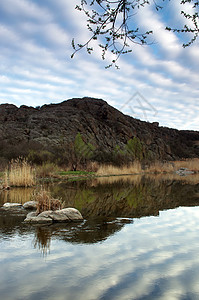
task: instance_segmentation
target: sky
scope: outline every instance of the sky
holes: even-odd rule
[[[160,12],[156,12],[153,5],[147,5],[139,10],[134,17],[134,22],[144,30],[153,30],[152,44],[143,46],[133,45],[132,53],[122,56],[118,62],[120,69],[111,68],[105,69],[109,62],[109,52],[106,61],[102,61],[100,49],[96,47],[93,54],[89,55],[84,49],[80,51],[71,59],[72,50],[71,42],[73,38],[79,43],[86,42],[90,35],[86,26],[86,19],[83,13],[75,10],[75,5],[80,4],[80,0],[0,0],[0,104],[7,103],[14,104],[19,107],[25,105],[34,107],[52,103],[59,103],[65,100],[78,97],[93,97],[102,99],[124,113],[145,121],[153,122],[157,121],[160,125],[180,129],[199,130],[199,76],[198,72],[199,66],[199,40],[186,49],[182,47],[183,42],[189,40],[188,36],[182,36],[164,30],[166,26],[177,27],[181,28],[186,22],[180,12],[182,7],[177,0],[164,1],[164,7]],[[193,10],[189,4],[185,7],[188,12]]]

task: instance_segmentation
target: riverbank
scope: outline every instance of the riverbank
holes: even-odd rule
[[[12,186],[26,186],[24,187],[33,186],[39,184],[42,182],[54,181],[58,180],[75,181],[98,177],[109,176],[132,175],[162,174],[167,174],[180,176],[199,173],[199,159],[195,158],[196,159],[190,159],[178,161],[167,162],[163,162],[157,161],[150,164],[146,164],[144,165],[137,161],[133,163],[119,167],[109,164],[100,165],[94,162],[92,165],[87,166],[87,170],[79,169],[81,170],[72,171],[65,168],[61,168],[54,164],[47,163],[40,166],[31,166],[28,162],[24,160],[20,161],[19,160],[13,163],[6,169],[0,173],[0,187],[4,188]]]

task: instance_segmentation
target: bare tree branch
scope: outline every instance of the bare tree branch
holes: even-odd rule
[[[145,7],[147,5],[154,5],[155,9],[158,11],[163,8],[154,0],[99,0],[81,0],[80,5],[76,5],[76,9],[84,13],[87,17],[87,27],[91,34],[90,38],[83,44],[75,44],[74,38],[72,41],[72,46],[74,50],[72,57],[84,47],[90,55],[94,50],[91,45],[91,41],[98,40],[98,45],[101,49],[102,57],[103,61],[106,57],[107,52],[111,52],[114,57],[111,62],[106,68],[113,66],[113,65],[118,68],[117,62],[121,55],[132,52],[133,44],[145,45],[150,43],[148,38],[153,33],[151,29],[145,32],[141,32],[140,28],[135,23],[133,18],[141,7]],[[166,27],[165,29],[173,32],[180,33],[188,32],[193,34],[193,38],[186,44],[183,44],[183,47],[189,46],[197,39],[199,31],[198,24],[198,13],[196,10],[199,5],[199,1],[191,0],[183,0],[179,3],[183,5],[188,2],[193,4],[194,13],[193,15],[187,14],[183,9],[181,13],[187,20],[192,21],[193,27],[186,25],[181,29]]]

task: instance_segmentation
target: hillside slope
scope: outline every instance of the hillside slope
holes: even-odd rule
[[[0,156],[6,156],[4,151],[10,152],[10,156],[14,153],[26,151],[23,149],[40,148],[56,152],[61,145],[67,145],[74,141],[76,134],[80,132],[85,142],[91,142],[97,149],[101,149],[106,152],[111,152],[117,144],[122,148],[130,138],[137,137],[145,144],[147,149],[153,153],[154,158],[159,159],[169,160],[185,158],[199,157],[199,131],[188,131],[172,129],[164,127],[159,127],[157,123],[151,123],[138,120],[124,114],[109,105],[101,99],[85,98],[80,99],[76,98],[65,101],[59,104],[51,104],[36,108],[24,106],[18,107],[8,104],[4,104],[0,105]]]

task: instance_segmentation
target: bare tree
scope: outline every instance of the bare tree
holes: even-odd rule
[[[124,0],[81,0],[80,5],[76,5],[76,9],[84,13],[87,17],[87,27],[91,34],[90,38],[83,44],[75,43],[74,38],[72,41],[72,46],[74,50],[72,57],[82,48],[85,48],[90,55],[94,49],[91,45],[91,41],[98,40],[98,45],[101,49],[102,53],[102,58],[104,61],[107,51],[110,51],[114,56],[110,65],[105,68],[107,68],[113,65],[118,68],[117,62],[120,56],[127,53],[132,52],[132,44],[138,44],[142,45],[146,44],[150,44],[148,37],[154,32],[149,28],[147,32],[142,32],[133,19],[140,7],[144,7],[147,5],[154,5],[156,11],[162,10],[165,0],[161,0],[162,4],[161,6],[154,0],[130,0],[132,1]],[[199,31],[198,24],[198,14],[197,9],[199,5],[199,1],[189,0],[181,0],[180,4],[184,7],[183,5],[187,3],[191,3],[194,11],[195,12],[191,15],[182,10],[181,13],[187,20],[191,21],[192,25],[185,25],[182,29],[166,27],[165,29],[171,31],[179,33],[192,33],[193,37],[189,42],[183,45],[183,47],[189,46],[191,44],[197,39]]]

